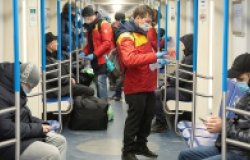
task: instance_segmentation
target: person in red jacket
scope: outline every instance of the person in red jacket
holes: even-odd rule
[[[150,7],[146,5],[141,5],[136,8],[133,14],[134,21],[133,19],[120,25],[120,27],[116,33],[116,41],[121,67],[124,73],[124,86],[125,100],[129,107],[128,111],[128,115],[125,123],[123,145],[122,156],[122,160],[137,160],[135,154],[151,157],[157,157],[157,154],[153,153],[147,146],[147,137],[149,136],[151,123],[154,113],[154,109],[156,100],[154,92],[157,84],[157,71],[152,66],[158,62],[161,65],[166,65],[167,61],[164,58],[165,53],[161,52],[155,52],[152,47],[150,42],[147,37],[147,25],[152,22],[152,11]]]
[[[87,36],[87,44],[84,48],[82,53],[81,53],[80,57],[85,59],[91,61],[91,65],[93,69],[96,76],[95,82],[96,84],[97,90],[97,94],[99,98],[106,100],[108,99],[107,86],[107,74],[106,61],[104,56],[109,54],[114,46],[113,38],[113,34],[111,24],[104,20],[98,12],[95,12],[92,6],[88,6],[83,9],[82,14],[83,15],[85,24],[84,23],[85,28],[87,31],[86,38]]]

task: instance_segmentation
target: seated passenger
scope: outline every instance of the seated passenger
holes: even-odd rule
[[[236,104],[236,108],[243,110],[250,111],[250,91],[249,87],[250,77],[250,54],[246,53],[241,55],[236,58],[231,69],[229,70],[228,75],[229,78],[236,78],[241,83],[237,83],[241,90],[249,92],[245,96],[241,98],[239,102]],[[220,134],[216,141],[215,146],[209,147],[199,147],[187,150],[180,152],[179,159],[180,160],[221,160],[221,136]],[[237,118],[228,120],[227,125],[227,137],[233,139],[243,142],[249,143],[250,139],[250,116],[244,116],[235,114]],[[249,150],[243,149],[243,148],[230,145],[227,145],[227,160],[250,160],[250,155]],[[212,116],[212,117],[208,119],[206,123],[207,129],[210,133],[221,133],[222,127],[222,119],[216,116]]]
[[[70,86],[69,81],[71,81],[72,86],[73,96],[80,96],[84,95],[88,96],[92,96],[94,95],[94,91],[92,88],[79,84],[77,84],[73,74],[71,78],[63,78],[61,81],[61,96],[68,96],[70,91]],[[46,63],[47,65],[56,63],[57,61],[57,37],[55,36],[50,32],[49,31],[46,35],[46,46],[47,44],[46,51]],[[61,75],[64,76],[68,75],[70,73],[69,70],[69,63],[67,64],[63,63],[62,65],[61,63]],[[58,86],[58,82],[56,79],[55,81],[47,83],[46,88],[47,86],[47,90],[50,89],[55,88]],[[59,76],[58,72],[54,72],[52,73],[46,74],[46,78],[47,80],[52,79],[60,77]],[[47,94],[48,98],[57,98],[58,96],[58,91],[54,91]],[[55,70],[59,67],[56,65],[54,66],[48,67],[47,66],[46,71],[50,71]]]
[[[184,47],[183,52],[184,50],[184,57],[182,61],[181,62],[182,64],[191,65],[193,64],[193,34],[189,34],[184,36],[179,40],[183,43]],[[163,109],[162,103],[158,104],[160,105],[156,105],[155,112],[156,116],[156,120],[151,129],[151,132],[161,132],[165,130],[167,126],[167,124],[165,116]],[[171,78],[168,78],[168,80],[169,86],[167,87],[166,100],[167,101],[176,99],[175,79]],[[184,92],[180,91],[179,94],[179,100],[182,101],[191,101],[192,99],[192,95],[189,93]],[[179,86],[188,90],[192,91],[193,86],[192,85],[191,83],[183,82],[184,81],[179,81]],[[193,78],[193,76],[189,74],[183,72],[179,72],[179,78],[181,78],[187,80],[192,80]],[[180,69],[192,72],[192,68],[189,68],[184,66],[180,66]]]
[[[21,65],[21,80],[20,103],[20,113],[21,121],[20,125],[21,135],[21,160],[37,160],[41,159],[48,160],[66,160],[66,155],[67,145],[66,140],[63,136],[51,131],[51,126],[49,126],[47,122],[32,116],[30,111],[27,105],[27,98],[26,94],[30,92],[34,87],[38,85],[40,77],[38,69],[34,64],[26,63]],[[0,74],[1,72],[0,81],[0,109],[6,109],[11,107],[15,105],[14,76],[14,63],[0,63]],[[0,141],[3,141],[15,138],[15,114],[10,112],[0,115]],[[15,144],[11,145],[0,149],[0,160],[15,160]]]

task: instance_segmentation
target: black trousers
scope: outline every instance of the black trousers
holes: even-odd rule
[[[156,101],[154,92],[149,92],[151,93],[141,93],[126,95],[125,97],[126,103],[127,103],[129,107],[128,111],[128,115],[125,122],[124,134],[123,145],[123,152],[132,152],[135,148],[137,146],[146,146],[147,142],[147,137],[149,136],[150,132],[151,124],[154,114],[155,103]]]

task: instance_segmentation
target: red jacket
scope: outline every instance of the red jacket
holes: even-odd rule
[[[121,62],[124,67],[125,76],[124,83],[124,92],[126,95],[129,94],[145,92],[151,92],[155,91],[157,83],[157,71],[151,71],[149,67],[149,65],[155,63],[157,60],[156,54],[153,49],[150,42],[146,36],[142,34],[138,33],[130,32],[125,32],[120,35],[117,41],[117,45],[120,59]]]
[[[114,47],[113,35],[113,31],[110,24],[107,21],[103,20],[101,24],[100,31],[99,31],[98,27],[98,23],[96,24],[94,30],[93,28],[92,34],[94,50],[93,52],[95,56],[97,59],[99,65],[107,63],[104,57],[105,54],[109,54],[110,52]],[[89,45],[88,44],[84,47],[83,52],[87,54],[87,55],[92,53],[90,53]],[[88,37],[88,33],[87,32],[86,37]]]
[[[149,29],[147,33],[147,36],[150,41],[152,46],[155,52],[156,51],[157,51],[158,46],[157,45],[158,42],[157,37],[158,39],[156,29],[152,27],[152,28]],[[161,39],[160,42],[160,48],[163,48],[164,46],[164,42],[165,44],[164,39]]]

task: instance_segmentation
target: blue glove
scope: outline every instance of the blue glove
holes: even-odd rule
[[[166,52],[158,52],[156,53],[157,59],[161,59],[165,57],[164,56],[168,53]]]
[[[85,60],[87,60],[92,61],[94,58],[94,54],[92,54],[94,53],[90,54],[86,56],[85,55]]]
[[[87,55],[85,53],[81,51],[79,55],[80,60],[81,59],[85,59],[85,55]]]
[[[168,64],[169,62],[165,59],[159,59],[158,58],[157,63],[162,67]]]

